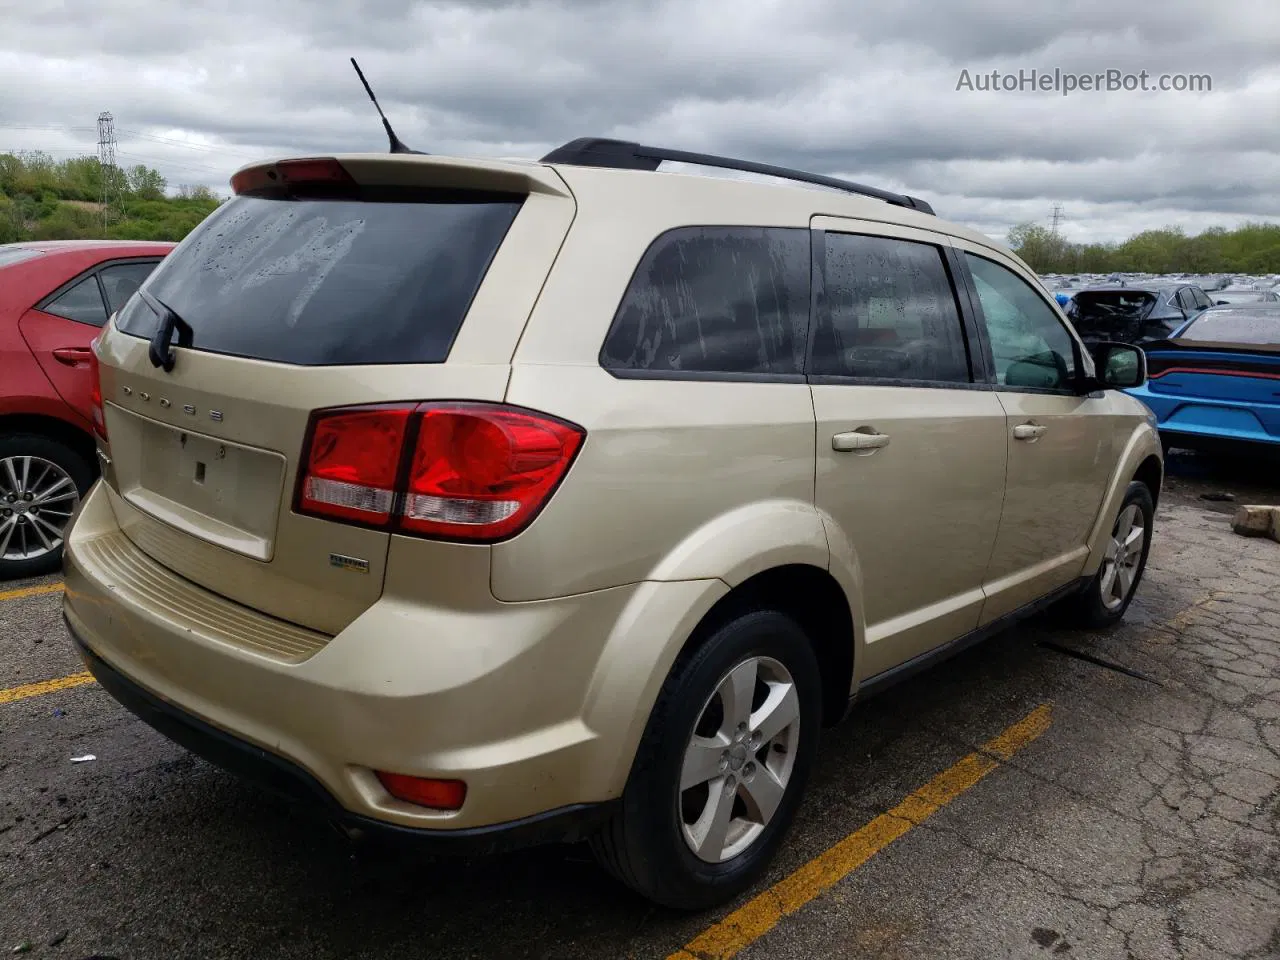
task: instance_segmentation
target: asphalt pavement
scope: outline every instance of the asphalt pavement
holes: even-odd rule
[[[671,913],[638,900],[606,876],[581,847],[552,847],[478,860],[428,859],[406,849],[353,844],[258,789],[196,759],[138,722],[85,677],[61,623],[58,579],[0,584],[0,951],[71,960],[205,958],[659,958],[1122,958],[1280,958],[1280,544],[1232,535],[1228,515],[1238,502],[1280,502],[1274,468],[1213,468],[1189,459],[1178,463],[1160,506],[1148,572],[1124,625],[1106,634],[1064,629],[1043,615],[863,704],[826,737],[808,799],[767,883],[731,907],[698,916]]]

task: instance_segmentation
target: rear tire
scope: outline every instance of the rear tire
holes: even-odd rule
[[[795,816],[815,754],[822,714],[820,670],[810,641],[793,619],[771,609],[742,614],[715,630],[704,644],[678,661],[663,686],[642,738],[618,812],[591,843],[598,860],[618,879],[651,901],[675,909],[700,910],[726,902],[754,884],[764,873]]]
[[[1106,544],[1106,555],[1096,575],[1082,591],[1064,602],[1064,611],[1075,625],[1093,629],[1103,629],[1113,626],[1121,620],[1132,600],[1144,572],[1153,530],[1154,508],[1151,492],[1145,484],[1136,481],[1130,483]],[[1142,541],[1134,542],[1139,535]]]
[[[93,467],[81,454],[62,442],[37,434],[18,433],[0,436],[0,580],[34,577],[57,571],[61,565],[63,541],[72,513],[95,479]]]

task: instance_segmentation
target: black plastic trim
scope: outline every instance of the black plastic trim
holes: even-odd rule
[[[978,644],[1018,622],[1085,588],[1092,581],[1092,577],[1081,577],[1018,609],[934,649],[867,679],[859,684],[855,697],[860,698],[879,693],[913,676]]]
[[[603,367],[605,371],[618,379],[647,380],[769,383],[805,383],[807,378],[801,373],[780,373],[690,370],[656,370],[629,368]]]
[[[943,381],[831,375],[810,375],[807,379],[811,385],[856,386],[876,387],[880,386],[931,389],[949,389],[991,392],[992,385],[984,382],[962,381]]]
[[[408,827],[354,814],[342,807],[314,776],[299,765],[212,726],[138,685],[92,651],[67,619],[67,625],[83,662],[104,690],[146,724],[198,756],[230,772],[256,782],[276,794],[299,804],[335,824],[353,838],[368,836],[421,844],[429,853],[482,855],[546,843],[579,841],[589,836],[611,817],[617,801],[567,806],[506,823],[451,830],[436,830]]]
[[[632,142],[603,138],[579,138],[557,148],[542,158],[544,163],[633,170],[656,171],[663,161],[679,162],[764,175],[829,187],[844,192],[858,194],[931,215],[935,213],[928,203],[920,199],[836,178],[784,167],[709,154],[647,146]]]

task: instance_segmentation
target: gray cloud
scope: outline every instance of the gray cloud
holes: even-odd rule
[[[841,174],[926,197],[944,214],[1001,238],[1014,221],[1046,218],[1053,202],[1065,204],[1073,239],[1116,238],[1138,229],[1177,223],[1189,231],[1251,219],[1280,219],[1280,5],[1271,0],[1236,0],[1229,15],[1207,0],[1064,2],[1032,10],[1023,0],[906,1],[877,5],[839,0],[692,0],[424,3],[409,0],[229,2],[156,5],[135,0],[0,1],[0,149],[46,149],[60,157],[94,150],[96,113],[109,108],[116,116],[122,162],[156,165],[172,183],[205,183],[225,192],[228,175],[244,162],[271,155],[383,148],[381,127],[345,59],[357,55],[403,139],[431,152],[533,156],[580,135],[621,136]],[[1208,73],[1214,82],[1209,94],[957,92],[959,73],[1034,70]]]

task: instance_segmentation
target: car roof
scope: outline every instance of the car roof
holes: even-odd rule
[[[1184,286],[1194,286],[1194,284],[1127,284],[1123,286],[1117,283],[1110,283],[1085,287],[1077,291],[1077,295],[1081,293],[1110,292],[1125,292],[1150,293],[1162,296],[1175,291]]]
[[[1017,259],[1010,249],[982,233],[934,215],[899,206],[868,196],[797,181],[741,172],[732,176],[707,172],[690,173],[665,169],[655,171],[527,160],[378,153],[326,154],[342,164],[359,182],[384,183],[393,175],[393,164],[410,164],[436,167],[451,185],[468,186],[482,174],[492,185],[506,180],[540,192],[575,193],[579,184],[592,193],[605,181],[621,192],[640,190],[677,212],[686,206],[695,185],[699,196],[722,206],[751,210],[753,202],[774,214],[784,210],[792,216],[826,215],[904,225],[953,236]],[[279,156],[244,165],[236,175],[257,168],[269,168],[282,161],[316,158],[299,156]]]
[[[49,253],[66,252],[75,252],[96,249],[127,250],[137,250],[149,252],[166,252],[172,249],[177,243],[164,241],[118,240],[107,240],[84,239],[76,240],[22,241],[0,245],[0,249],[24,249]]]

